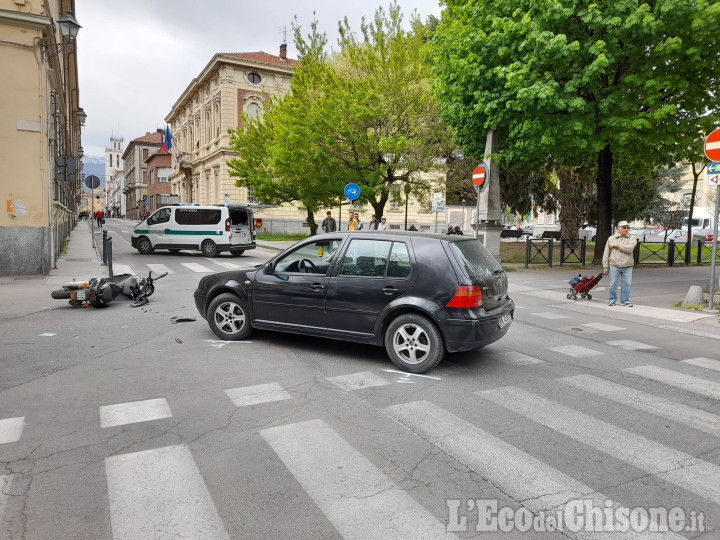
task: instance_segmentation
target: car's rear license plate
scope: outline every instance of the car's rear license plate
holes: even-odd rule
[[[76,300],[85,300],[86,298],[86,292],[84,291],[78,291],[76,294]]]
[[[512,322],[512,315],[509,313],[504,315],[499,319],[498,324],[499,328],[502,328],[506,326]]]

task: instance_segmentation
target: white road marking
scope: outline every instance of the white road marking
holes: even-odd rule
[[[258,385],[229,389],[224,391],[237,407],[247,406],[257,404],[292,399],[292,396],[277,383],[270,383]]]
[[[686,328],[678,327],[671,325],[658,325],[657,328],[668,330],[695,336],[708,338],[711,339],[720,340],[720,334],[700,331]]]
[[[122,274],[126,274],[137,275],[129,265],[113,263],[113,274],[116,276]]]
[[[420,401],[390,406],[384,409],[389,416],[478,474],[529,510],[536,512],[562,507],[567,503],[579,499],[592,500],[596,508],[606,508],[607,497],[588,486],[472,424],[427,401]],[[574,533],[567,530],[563,533],[571,537],[614,540],[636,538],[640,536],[633,532],[586,533],[582,531]],[[672,533],[659,533],[656,538],[683,538]],[[653,538],[653,534],[648,534],[642,538]],[[620,503],[614,502],[613,506],[618,507]]]
[[[558,379],[562,382],[584,391],[597,395],[618,403],[692,427],[696,429],[720,437],[720,416],[661,397],[590,375],[580,375]]]
[[[625,328],[602,323],[586,323],[581,325],[589,328],[601,331],[619,331],[627,329]]]
[[[720,371],[720,361],[713,359],[701,357],[683,360],[681,362],[713,370]]]
[[[204,266],[197,263],[181,263],[182,265],[191,270],[194,272],[202,273],[205,272],[211,273],[214,271]]]
[[[632,368],[626,368],[624,371],[650,379],[691,392],[699,394],[716,399],[720,399],[720,384],[698,377],[683,374],[676,371],[650,365],[645,365]]]
[[[716,503],[720,503],[720,466],[702,460],[614,425],[516,387],[505,387],[492,390],[476,392],[476,394],[553,430],[642,470]]]
[[[603,355],[604,353],[595,350],[580,346],[572,345],[566,345],[568,346],[551,347],[549,350],[565,355],[577,358],[591,357]]]
[[[204,340],[204,341],[209,343],[215,348],[219,349],[229,344],[248,344],[253,342],[251,341],[233,341],[213,340]]]
[[[531,313],[531,315],[547,319],[561,319],[568,318],[567,316],[558,314],[557,313],[547,312],[539,312],[535,313]]]
[[[100,418],[101,428],[111,427],[172,417],[171,411],[165,398],[154,399],[103,406],[100,407]]]
[[[421,374],[409,373],[396,370],[386,369],[382,371],[384,371],[388,373],[394,373],[403,375],[407,377],[415,377],[431,379],[436,380],[442,380],[442,378],[438,377]]]
[[[13,418],[0,419],[0,444],[10,443],[18,441],[20,438],[23,430],[25,417],[17,417]]]
[[[175,274],[176,272],[167,266],[163,264],[147,264],[148,268],[156,274],[161,274],[166,272],[169,274]]]
[[[381,386],[390,384],[389,382],[373,372],[366,371],[347,375],[333,377],[329,377],[326,379],[345,391],[352,391],[360,389]]]
[[[617,340],[605,342],[606,344],[617,347],[627,350],[632,351],[646,351],[657,350],[658,347],[651,345],[631,340]]]
[[[259,431],[303,488],[342,536],[347,540],[365,540],[371,538],[456,538],[453,534],[447,533],[444,525],[418,503],[331,428],[320,419],[264,429]]]
[[[184,445],[177,445],[140,452],[113,456],[105,459],[110,506],[112,532],[114,540],[127,539],[162,538],[230,539],[226,531],[190,450]]]
[[[505,351],[497,354],[493,354],[492,358],[507,364],[520,366],[541,363],[545,362],[544,361],[535,357],[516,351]]]
[[[242,267],[241,266],[235,263],[210,259],[207,259],[214,263],[222,267],[232,270],[240,269]]]

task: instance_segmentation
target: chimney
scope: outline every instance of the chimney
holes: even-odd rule
[[[280,45],[280,59],[285,60],[287,60],[287,45],[288,44],[284,43]]]

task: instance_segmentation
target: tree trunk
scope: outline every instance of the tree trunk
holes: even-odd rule
[[[688,216],[687,234],[688,242],[691,242],[692,238],[692,221],[694,210],[695,201],[697,190],[697,184],[701,173],[704,167],[699,170],[701,171],[696,171],[695,163],[692,163],[693,185],[690,204]]]
[[[597,193],[597,227],[593,266],[600,266],[602,263],[602,258],[606,242],[612,233],[612,176],[613,156],[611,147],[608,145],[599,153],[598,160]]]
[[[559,166],[557,172],[559,183],[558,198],[561,210],[560,214],[561,236],[564,239],[577,239],[579,231],[578,229],[580,219],[577,201],[577,195],[581,188],[579,179],[574,169],[569,167]],[[569,242],[568,246],[573,249],[577,246],[577,242]]]
[[[307,211],[307,220],[310,230],[310,236],[312,236],[316,235],[318,226],[314,219],[314,213],[312,210],[308,208]]]

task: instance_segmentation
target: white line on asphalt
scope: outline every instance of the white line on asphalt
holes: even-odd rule
[[[544,362],[544,361],[535,357],[516,351],[507,351],[499,353],[492,354],[492,358],[506,364],[519,366],[530,365]]]
[[[136,275],[133,270],[129,265],[119,264],[113,263],[113,274],[115,275],[126,274]]]
[[[208,258],[204,258],[207,260],[224,268],[230,269],[231,270],[235,270],[241,268],[241,266],[235,263],[233,263],[225,261],[221,261]]]
[[[551,312],[538,312],[534,313],[530,314],[537,317],[553,320],[554,319],[561,319],[568,318],[567,316]]]
[[[688,391],[716,399],[720,399],[720,384],[698,377],[683,374],[676,371],[650,365],[645,365],[632,368],[626,368],[624,371],[637,375]]]
[[[631,340],[617,340],[605,342],[606,344],[617,347],[627,350],[634,351],[646,351],[657,350],[658,347],[651,345]]]
[[[681,362],[713,370],[720,371],[720,361],[713,359],[701,357],[683,360]]]
[[[260,430],[261,436],[266,440],[300,484],[345,540],[365,540],[371,538],[456,538],[445,530],[445,526],[404,491],[396,486],[388,477],[338,434],[321,420],[312,420]]]
[[[229,389],[224,391],[237,407],[247,406],[251,405],[278,401],[283,400],[292,399],[292,396],[287,392],[277,383],[270,383],[258,385]]]
[[[214,505],[200,472],[188,447],[184,445],[177,445],[140,452],[113,456],[105,459],[113,537],[115,540],[126,539],[158,538],[230,539]]]
[[[436,380],[443,380],[439,377],[431,376],[428,375],[409,373],[396,370],[386,369],[382,371],[384,371],[388,373],[393,373],[400,374],[406,376],[425,378]]]
[[[17,417],[13,418],[0,419],[0,444],[10,443],[18,441],[20,439],[23,429],[25,417]]]
[[[567,346],[550,347],[549,350],[565,355],[577,358],[591,357],[596,356],[603,355],[604,353],[595,350],[580,346],[572,345],[565,345]]]
[[[147,264],[148,268],[157,274],[161,274],[165,272],[169,274],[175,274],[176,272],[167,266],[163,264]]]
[[[191,270],[194,272],[203,273],[201,272],[206,272],[210,273],[214,271],[204,266],[197,263],[181,263],[182,265]]]
[[[103,406],[99,407],[101,428],[111,427],[133,423],[143,422],[172,417],[172,413],[166,399],[161,398],[149,400],[139,401]]]
[[[696,429],[720,437],[720,416],[661,397],[629,387],[625,386],[590,375],[579,375],[558,379],[558,380],[579,389],[605,398],[618,403],[692,427]]]
[[[621,331],[627,328],[601,323],[585,323],[581,325],[589,328],[601,331]]]
[[[327,380],[338,386],[345,391],[352,391],[360,389],[380,386],[390,384],[389,382],[373,372],[366,371],[347,375],[332,377],[327,377]]]
[[[505,387],[492,390],[476,392],[476,394],[553,430],[642,470],[716,503],[720,503],[720,466],[702,460],[614,425],[516,387]]]

